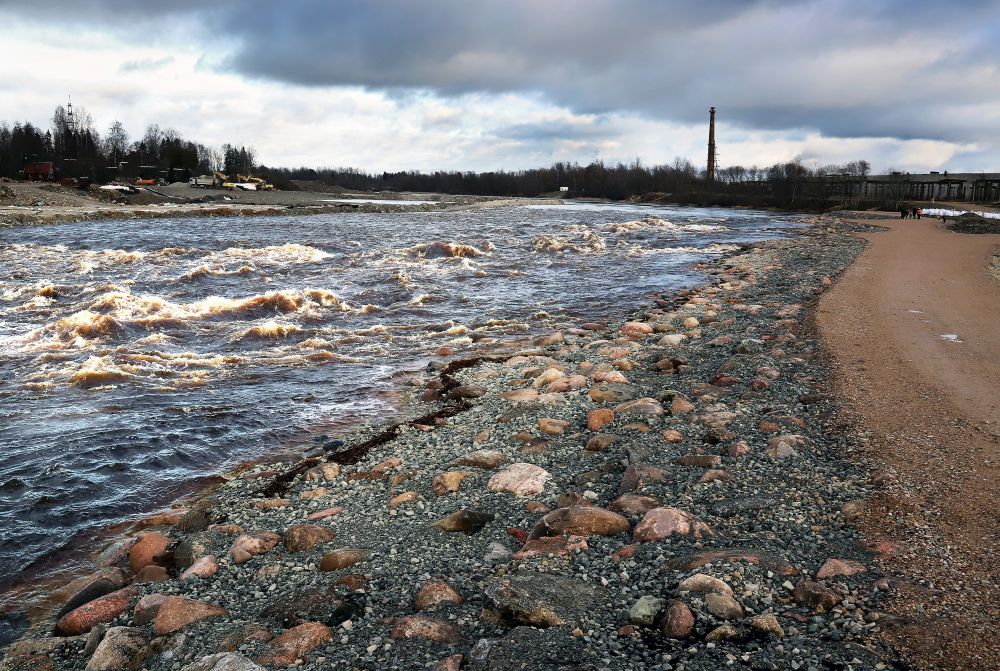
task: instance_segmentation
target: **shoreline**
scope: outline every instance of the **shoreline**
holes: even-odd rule
[[[153,648],[177,644],[176,635],[152,641],[132,607],[141,594],[184,595],[192,601],[223,602],[228,620],[268,620],[236,649],[266,663],[281,646],[260,641],[286,628],[281,645],[309,629],[322,640],[294,653],[319,669],[320,659],[349,658],[380,666],[388,653],[444,657],[451,651],[476,664],[475,639],[497,640],[499,658],[503,630],[538,652],[578,655],[583,648],[615,655],[623,649],[687,664],[725,663],[728,655],[762,655],[767,664],[785,663],[800,648],[759,644],[771,637],[797,645],[807,641],[811,652],[799,654],[804,665],[816,650],[848,662],[860,654],[868,661],[851,668],[889,668],[891,655],[874,636],[879,624],[857,616],[882,600],[881,590],[870,586],[882,579],[848,520],[851,503],[866,494],[850,439],[830,439],[823,428],[831,402],[812,386],[826,384],[804,316],[808,302],[861,251],[832,223],[704,265],[714,279],[694,290],[674,292],[633,316],[639,320],[598,332],[570,329],[520,355],[526,362],[490,363],[456,372],[459,385],[444,392],[471,408],[377,444],[370,455],[356,459],[339,450],[316,462],[273,473],[264,465],[224,484],[174,523],[142,537],[136,550],[170,535],[143,570],[167,581],[127,586],[123,609],[103,621],[142,637],[147,668],[171,668]],[[545,607],[578,628],[510,629],[510,625],[538,623],[506,600],[495,581],[599,581],[590,609],[612,622],[582,616],[541,585],[532,585],[551,599]],[[512,563],[510,555],[547,507],[575,516],[616,507],[627,517],[625,527],[601,531],[579,522],[573,536],[528,540]],[[720,579],[709,592],[729,597],[705,600],[703,593],[636,579],[667,615],[633,613],[638,604],[605,594],[616,587],[629,594],[631,581],[617,572],[647,576],[643,565],[668,571],[666,581]],[[463,595],[451,614],[427,617],[399,604],[425,576],[440,578]],[[29,639],[13,645],[15,659],[49,654],[59,669],[88,636],[50,639],[52,620],[36,623],[34,644]],[[319,551],[350,544],[368,551],[359,573],[317,571]],[[270,535],[292,523],[268,550],[242,568],[226,553],[236,537],[234,524],[271,546]],[[239,598],[242,580],[258,585],[249,567],[273,580],[261,598],[297,614],[279,621]],[[190,624],[185,655],[192,660],[213,652],[207,642],[233,626],[214,618]],[[450,462],[442,454],[490,448],[504,458],[493,467],[472,464],[462,477],[436,473]],[[642,517],[667,515],[676,533],[663,541],[631,542],[622,536],[641,535]],[[328,514],[300,533],[316,537],[310,549],[292,552],[288,533],[310,513]],[[578,428],[595,410],[615,406],[626,416],[594,431]],[[191,568],[186,562],[215,564],[212,578],[185,581],[169,577]],[[466,538],[430,525],[443,520],[487,528]],[[331,588],[327,601],[340,603],[340,616],[323,611],[306,593]],[[771,548],[773,535],[805,535],[795,542],[806,544]],[[613,433],[611,444],[583,450],[577,445]],[[784,500],[790,472],[800,501],[794,506]],[[801,532],[797,517],[804,512],[818,530]],[[409,540],[383,547],[393,529]],[[489,505],[492,522],[468,512]],[[373,633],[383,644],[372,647],[361,631]],[[771,298],[754,307],[743,294]],[[691,632],[667,629],[691,619]],[[822,583],[806,579],[823,565]],[[401,521],[426,518],[426,524],[399,526]],[[496,621],[478,613],[481,607],[498,614]],[[811,494],[809,472],[823,494]],[[502,438],[521,426],[522,439]],[[537,386],[543,368],[552,381]],[[476,544],[473,561],[463,543]],[[503,481],[523,497],[503,492]]]

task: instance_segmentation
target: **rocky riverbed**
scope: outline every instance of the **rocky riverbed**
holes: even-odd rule
[[[96,569],[53,594],[57,607],[8,648],[1,669],[247,671],[263,668],[336,669],[895,669],[892,654],[879,643],[881,599],[891,584],[878,568],[877,553],[854,528],[868,494],[861,439],[836,422],[824,361],[810,327],[810,305],[860,251],[863,242],[845,235],[850,225],[824,218],[794,239],[768,242],[703,266],[714,280],[701,288],[664,295],[625,321],[578,325],[507,350],[439,362],[414,382],[415,419],[394,427],[368,427],[348,436],[321,438],[300,463],[253,466],[185,508],[148,520],[141,531],[106,548],[95,559]]]

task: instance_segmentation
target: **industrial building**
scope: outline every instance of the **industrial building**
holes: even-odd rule
[[[895,173],[887,175],[854,176],[844,175],[829,175],[830,195],[867,199],[886,199],[924,201],[953,201],[991,203],[1000,201],[1000,173],[954,173],[932,172],[925,174]]]

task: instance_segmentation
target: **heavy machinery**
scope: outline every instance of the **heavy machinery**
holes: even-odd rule
[[[228,176],[218,171],[213,171],[213,182],[214,188],[221,188],[231,190],[237,188],[237,184],[230,181]]]
[[[269,191],[275,190],[274,185],[269,183],[262,178],[242,175],[237,175],[238,181],[245,184],[252,184],[256,185],[256,190]]]

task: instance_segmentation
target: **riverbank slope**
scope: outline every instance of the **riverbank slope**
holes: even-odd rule
[[[412,421],[341,444],[334,440],[296,465],[258,466],[226,483],[198,504],[166,516],[95,558],[97,572],[60,591],[61,611],[37,619],[25,639],[8,647],[4,668],[100,669],[105,662],[164,671],[289,666],[315,670],[339,663],[357,668],[584,669],[891,668],[893,655],[880,644],[880,603],[888,584],[854,524],[869,492],[856,435],[831,421],[836,410],[819,347],[809,328],[809,307],[864,246],[833,219],[792,240],[768,242],[703,268],[714,280],[700,289],[666,293],[628,319],[576,325],[513,350],[442,363],[420,382],[426,413]]]

